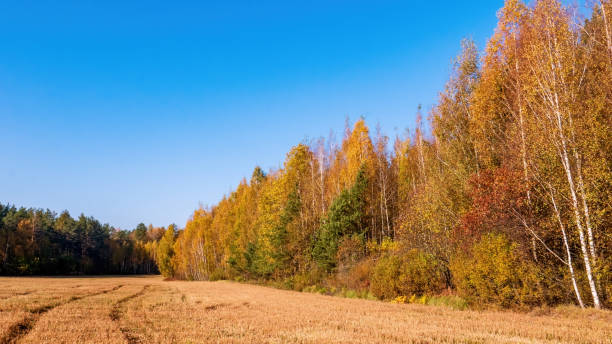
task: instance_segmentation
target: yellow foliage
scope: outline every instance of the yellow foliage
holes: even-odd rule
[[[405,296],[398,296],[392,300],[391,303],[402,304],[406,303],[407,297]]]

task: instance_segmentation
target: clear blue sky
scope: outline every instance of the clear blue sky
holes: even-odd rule
[[[451,58],[457,54],[462,37],[472,37],[481,49],[496,25],[496,13],[504,1],[290,1],[203,2],[155,1],[132,2],[116,1],[4,1],[0,2],[0,202],[59,211],[66,209],[75,217],[82,213],[128,230],[140,222],[164,225],[174,222],[182,226],[198,204],[214,205],[258,164],[266,169],[279,167],[290,147],[304,140],[342,131],[347,116],[354,120],[363,115],[372,128],[379,121],[385,133],[392,136],[414,126],[416,106],[420,103],[428,111],[448,77]]]

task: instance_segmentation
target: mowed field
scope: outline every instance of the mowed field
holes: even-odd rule
[[[34,278],[0,278],[0,343],[567,343],[612,343],[612,317],[610,312],[582,311],[575,309],[557,309],[542,314],[489,311],[458,311],[443,307],[397,304],[295,292],[230,282],[196,282],[164,281],[159,277]]]

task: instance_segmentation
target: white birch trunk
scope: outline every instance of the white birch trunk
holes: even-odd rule
[[[601,308],[599,297],[596,287],[595,279],[594,279],[591,265],[591,261],[586,241],[580,213],[573,175],[567,151],[567,145],[565,137],[563,133],[561,115],[559,111],[555,112],[560,139],[561,148],[560,153],[570,192],[572,207],[574,211],[575,220],[578,231],[583,258],[588,281],[593,299],[594,306],[597,310]]]
[[[580,292],[577,285],[575,274],[573,266],[572,257],[568,241],[568,237],[557,206],[552,190],[550,190],[550,194],[551,200],[562,234],[563,241],[566,251],[566,255],[567,259],[566,263],[570,272],[573,288],[576,295],[577,300],[581,308],[584,308],[584,304],[581,297]]]

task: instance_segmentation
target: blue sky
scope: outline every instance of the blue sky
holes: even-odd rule
[[[3,154],[0,166],[0,202],[22,206],[47,208],[59,212],[67,208],[74,217],[82,212],[119,227],[130,229],[140,222],[164,225],[175,222],[181,227],[199,204],[214,205],[257,165],[266,169],[279,167],[290,147],[304,140],[326,136],[334,129],[339,139],[347,116],[354,120],[363,115],[372,128],[379,122],[385,134],[392,136],[414,126],[417,104],[429,110],[448,77],[450,61],[458,52],[462,37],[472,37],[482,50],[496,23],[496,13],[504,1],[419,1],[223,1],[213,2],[17,1],[0,2],[0,146]]]

